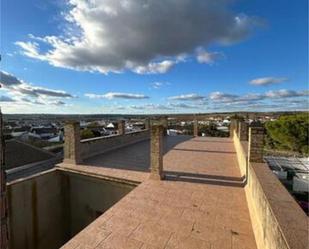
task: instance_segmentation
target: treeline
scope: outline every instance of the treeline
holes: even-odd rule
[[[309,147],[308,143],[309,137],[309,113],[300,114],[281,116],[278,120],[274,121],[269,121],[265,123],[266,133],[267,134],[265,140],[267,149],[283,150],[296,152],[297,153],[308,155],[309,153]]]

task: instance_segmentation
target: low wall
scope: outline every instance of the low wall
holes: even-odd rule
[[[63,211],[64,207],[61,190],[61,180],[55,171],[51,171],[26,180],[10,183],[7,188],[8,192],[9,208],[10,240],[10,249],[37,249],[44,248],[48,249],[59,248],[66,239],[64,222],[65,218]]]
[[[293,198],[269,168],[266,163],[248,163],[248,142],[240,141],[236,133],[234,133],[234,143],[237,154],[240,169],[242,173],[246,172],[246,183],[245,191],[256,240],[259,249],[301,249],[308,248],[308,218]]]
[[[132,144],[149,139],[150,139],[150,135],[149,130],[145,130],[141,131],[128,133],[124,135],[114,135],[103,137],[87,139],[81,140],[81,155],[82,159],[84,159],[97,155],[116,149]]]
[[[48,171],[28,178],[15,181],[8,184],[9,208],[10,240],[10,249],[58,249],[72,237],[103,213],[133,189],[134,187],[130,185],[104,180],[99,178],[82,175],[57,169]]]

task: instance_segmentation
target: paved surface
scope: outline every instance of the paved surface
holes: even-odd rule
[[[111,151],[101,155],[95,156],[86,160],[84,164],[92,166],[123,169],[128,169],[140,171],[144,171],[148,172],[150,165],[150,141],[148,140],[141,142],[126,147]],[[191,136],[175,136],[173,137],[165,137],[164,142],[164,152],[165,154],[179,144],[180,144],[191,139]]]
[[[66,249],[98,249],[102,248],[127,249],[133,248],[196,249],[255,249],[256,245],[248,210],[247,203],[243,187],[243,183],[237,163],[233,144],[230,139],[220,138],[205,138],[169,137],[165,151],[164,162],[164,168],[168,175],[167,180],[157,181],[146,179],[137,187],[101,216],[61,248]],[[91,159],[85,163],[101,168],[108,167],[115,167],[114,171],[122,171],[119,168],[147,170],[149,145],[143,142],[102,156]]]

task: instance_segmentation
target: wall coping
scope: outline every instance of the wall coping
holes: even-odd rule
[[[37,173],[26,177],[17,179],[9,182],[7,182],[7,186],[9,186],[17,184],[21,182],[32,180],[34,178],[41,177],[47,174],[52,173],[57,171],[56,167],[42,172]]]
[[[133,135],[141,133],[148,131],[148,129],[139,131],[128,132],[125,134],[124,135],[114,134],[107,136],[96,137],[94,138],[84,139],[79,142],[84,143],[88,143],[95,142],[99,140],[111,139],[117,137]]]

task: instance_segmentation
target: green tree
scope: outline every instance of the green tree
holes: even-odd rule
[[[235,114],[231,116],[230,119],[230,120],[235,119],[235,120],[244,121],[245,120],[244,116],[237,114]]]
[[[309,135],[308,137],[309,125],[309,117],[307,112],[303,114],[289,115],[285,116],[281,116],[278,120],[274,121],[268,121],[265,125],[267,131],[267,135],[266,142],[269,147],[276,149],[280,149],[289,150],[301,153],[308,154],[309,152],[308,147],[308,143]]]
[[[85,129],[81,131],[81,139],[87,139],[95,137],[94,133],[89,129]]]
[[[90,123],[86,126],[89,128],[93,128],[100,127],[100,124],[96,121],[94,121]]]

